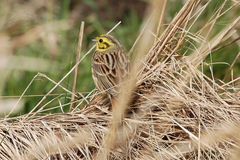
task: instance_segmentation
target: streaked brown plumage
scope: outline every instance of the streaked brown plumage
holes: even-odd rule
[[[113,95],[113,97],[117,95],[119,91],[119,86],[124,79],[125,79],[128,74],[129,70],[129,60],[122,47],[118,41],[113,37],[109,35],[102,35],[96,38],[96,50],[93,56],[92,61],[92,68],[93,78],[96,86],[99,91],[104,92],[108,94],[112,97]]]

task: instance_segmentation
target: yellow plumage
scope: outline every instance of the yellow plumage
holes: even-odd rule
[[[113,37],[109,35],[102,35],[98,37],[96,37],[96,50],[93,56],[92,61],[92,73],[94,81],[96,86],[99,91],[104,92],[108,94],[112,97],[117,95],[119,91],[119,86],[124,79],[125,79],[128,74],[129,70],[129,60],[122,47],[118,41]]]

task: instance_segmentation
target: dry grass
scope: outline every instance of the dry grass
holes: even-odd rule
[[[159,25],[162,18],[161,14],[156,14],[156,4],[151,6],[149,14],[153,16],[153,20],[146,20],[146,25],[140,35],[135,50],[135,60],[132,66],[131,76],[127,81],[127,85],[122,87],[122,91],[117,102],[112,110],[110,104],[104,96],[97,92],[77,101],[81,103],[87,98],[90,102],[80,111],[74,110],[68,113],[48,115],[41,115],[48,102],[42,106],[45,97],[58,87],[62,87],[61,83],[78,65],[82,59],[58,82],[53,82],[56,84],[43,98],[29,114],[13,118],[6,118],[1,120],[0,127],[1,138],[0,159],[7,159],[103,159],[190,159],[217,159],[236,159],[240,153],[239,136],[240,127],[236,124],[240,123],[240,98],[239,88],[233,86],[239,79],[234,80],[228,83],[220,82],[219,83],[203,74],[201,70],[205,59],[215,48],[219,47],[236,34],[235,30],[239,25],[240,18],[238,16],[214,37],[210,36],[216,22],[225,12],[225,3],[221,4],[213,18],[194,34],[191,30],[208,3],[204,4],[199,0],[192,0],[187,2],[159,38]],[[178,56],[186,42],[191,42],[192,55],[187,56]],[[148,46],[143,45],[149,43],[149,37],[151,37],[153,43],[150,50],[145,50]],[[229,9],[239,7],[239,2],[235,1]],[[145,48],[139,51],[140,46]],[[82,57],[87,55],[93,48]]]

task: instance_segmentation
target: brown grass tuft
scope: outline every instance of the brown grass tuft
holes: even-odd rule
[[[163,13],[158,14],[156,4],[152,5],[149,14],[153,16],[152,20],[146,20],[135,49],[135,59],[132,65],[131,77],[126,81],[126,85],[122,87],[121,93],[112,111],[110,104],[104,96],[97,92],[79,100],[79,104],[86,99],[90,101],[82,110],[59,114],[49,115],[41,115],[45,105],[41,106],[45,98],[39,102],[30,114],[14,118],[6,118],[1,120],[0,127],[1,145],[0,152],[0,159],[81,159],[162,159],[166,160],[175,159],[191,160],[196,159],[217,159],[215,160],[234,158],[240,156],[239,141],[240,126],[236,125],[240,122],[240,92],[233,85],[239,78],[228,83],[221,82],[217,83],[214,79],[209,78],[199,69],[208,55],[216,48],[221,47],[231,36],[236,35],[234,31],[239,24],[239,17],[235,18],[214,37],[210,36],[218,19],[226,13],[225,2],[220,6],[216,13],[203,28],[193,32],[193,26],[209,3],[204,3],[199,0],[189,0],[160,36],[158,26]],[[193,52],[188,56],[179,56],[186,42],[191,42],[191,47],[187,48]],[[54,86],[45,97],[55,88],[61,87],[60,83],[74,70],[81,61],[80,59],[75,66]],[[149,37],[153,43],[156,38],[156,42],[151,44],[150,50],[146,50]],[[240,5],[237,1],[228,10]],[[205,32],[206,28],[210,32]]]

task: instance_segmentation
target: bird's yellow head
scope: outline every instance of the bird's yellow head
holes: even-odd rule
[[[96,44],[96,51],[101,52],[105,52],[115,48],[119,47],[119,42],[113,37],[109,35],[101,35],[95,38]]]

